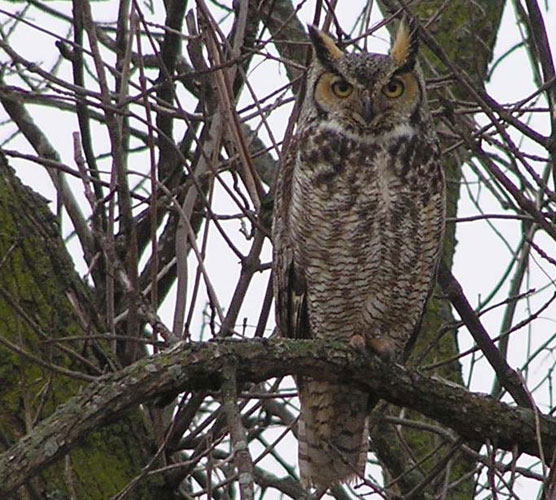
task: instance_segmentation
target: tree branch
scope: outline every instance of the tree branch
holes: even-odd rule
[[[219,389],[224,381],[225,366],[236,365],[238,383],[250,381],[256,383],[270,378],[294,374],[316,376],[320,379],[350,381],[395,404],[416,410],[457,432],[464,440],[482,443],[489,441],[499,449],[519,451],[539,457],[537,434],[541,439],[544,455],[551,457],[556,447],[556,418],[539,414],[537,424],[532,410],[513,407],[487,396],[471,393],[461,386],[396,365],[389,365],[360,353],[340,342],[260,339],[245,341],[232,340],[202,343],[182,343],[163,353],[140,360],[117,373],[101,377],[64,405],[6,452],[0,455],[0,496],[7,495],[40,471],[63,456],[91,431],[115,419],[125,411],[163,394],[170,396],[188,390]]]
[[[500,352],[490,337],[481,323],[475,312],[467,300],[459,283],[452,274],[446,265],[442,260],[439,265],[438,276],[438,281],[442,288],[457,311],[468,330],[496,373],[498,379],[502,385],[511,395],[518,405],[532,409],[533,404],[524,387],[522,380],[516,371],[512,369]]]

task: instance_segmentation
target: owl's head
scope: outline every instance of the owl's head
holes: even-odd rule
[[[417,128],[425,102],[424,85],[422,76],[416,64],[418,45],[417,34],[402,22],[399,28],[394,42],[388,55],[363,52],[349,53],[342,51],[328,35],[314,27],[308,28],[314,51],[314,58],[308,73],[306,102],[312,110],[305,109],[305,114],[313,118],[324,120],[332,126],[346,127],[364,134],[379,134],[400,125]]]

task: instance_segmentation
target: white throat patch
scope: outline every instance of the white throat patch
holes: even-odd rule
[[[320,123],[320,127],[344,136],[350,139],[368,144],[376,144],[380,145],[395,139],[402,137],[412,138],[415,134],[415,130],[411,125],[404,123],[397,125],[389,131],[384,133],[379,136],[375,136],[370,134],[360,135],[352,132],[346,129],[345,125],[341,124],[338,121],[335,120],[331,121]]]

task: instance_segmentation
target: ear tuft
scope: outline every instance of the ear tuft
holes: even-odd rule
[[[397,72],[411,71],[415,65],[418,49],[418,37],[416,27],[412,21],[401,20],[396,36],[396,37],[391,49],[390,54],[399,66]]]
[[[333,65],[333,62],[342,57],[344,53],[342,51],[336,44],[330,36],[312,25],[309,25],[308,28],[311,41],[314,48],[315,54],[318,59],[325,67],[329,67]]]

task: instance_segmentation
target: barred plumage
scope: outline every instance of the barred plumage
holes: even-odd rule
[[[364,53],[344,54],[327,35],[313,28],[310,32],[316,56],[308,71],[307,90],[296,134],[283,158],[276,185],[273,229],[274,249],[274,277],[277,319],[281,334],[292,337],[344,339],[356,346],[365,346],[386,359],[395,359],[402,352],[419,325],[434,279],[444,225],[445,186],[436,138],[426,100],[424,81],[415,59],[417,48],[415,34],[401,27],[389,56]],[[300,377],[297,381],[301,406],[299,457],[300,474],[304,485],[322,488],[364,475],[367,450],[367,419],[369,395],[352,386]]]

